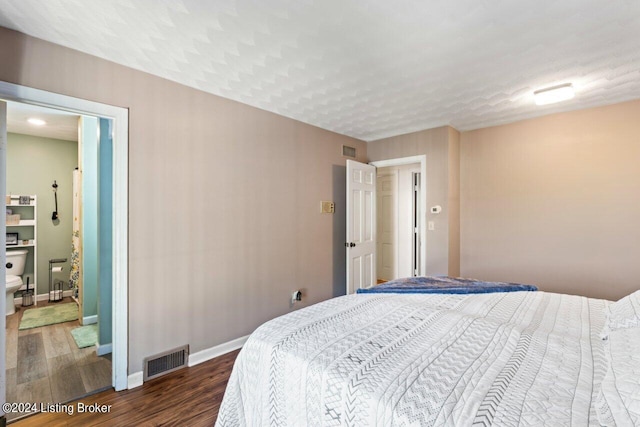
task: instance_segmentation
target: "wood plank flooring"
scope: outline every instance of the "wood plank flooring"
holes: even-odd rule
[[[7,392],[6,401],[12,403],[40,402],[45,403],[63,403],[85,396],[89,393],[111,387],[111,365],[110,356],[97,357],[94,347],[79,349],[69,331],[80,326],[78,321],[68,322],[20,331],[18,329],[21,318],[26,310],[46,306],[47,302],[39,302],[37,307],[16,307],[16,314],[6,317],[6,386]],[[26,414],[12,413],[7,414],[7,420],[11,421]]]
[[[111,405],[110,412],[103,414],[75,412],[70,416],[65,413],[43,413],[24,418],[10,425],[17,427],[66,426],[195,426],[212,426],[215,422],[231,371],[239,350],[189,368],[185,368],[147,382],[142,386],[131,390],[116,392],[111,389],[78,400],[86,405],[96,404],[103,405]]]

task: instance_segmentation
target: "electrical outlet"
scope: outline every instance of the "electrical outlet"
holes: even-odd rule
[[[291,297],[291,306],[292,306],[297,302],[302,300],[302,294],[300,290],[295,290],[297,291],[292,292]]]

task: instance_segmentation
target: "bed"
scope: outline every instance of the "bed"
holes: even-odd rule
[[[583,297],[539,292],[519,292],[465,295],[437,294],[357,294],[332,299],[269,321],[252,334],[238,356],[220,410],[216,426],[490,426],[533,426],[640,425],[640,291],[616,303]]]

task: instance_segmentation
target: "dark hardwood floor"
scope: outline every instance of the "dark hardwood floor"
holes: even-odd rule
[[[190,368],[185,368],[162,377],[146,382],[143,386],[130,390],[119,392],[109,390],[92,395],[69,404],[77,408],[77,401],[87,405],[111,405],[110,412],[102,414],[74,412],[71,416],[66,413],[41,413],[9,424],[16,427],[43,426],[195,426],[212,426],[215,422],[231,371],[239,350],[232,352]]]

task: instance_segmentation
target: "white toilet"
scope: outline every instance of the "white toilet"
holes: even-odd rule
[[[6,252],[6,315],[10,315],[15,313],[14,294],[23,284],[21,276],[24,272],[25,265],[28,252],[27,250],[14,250]]]

